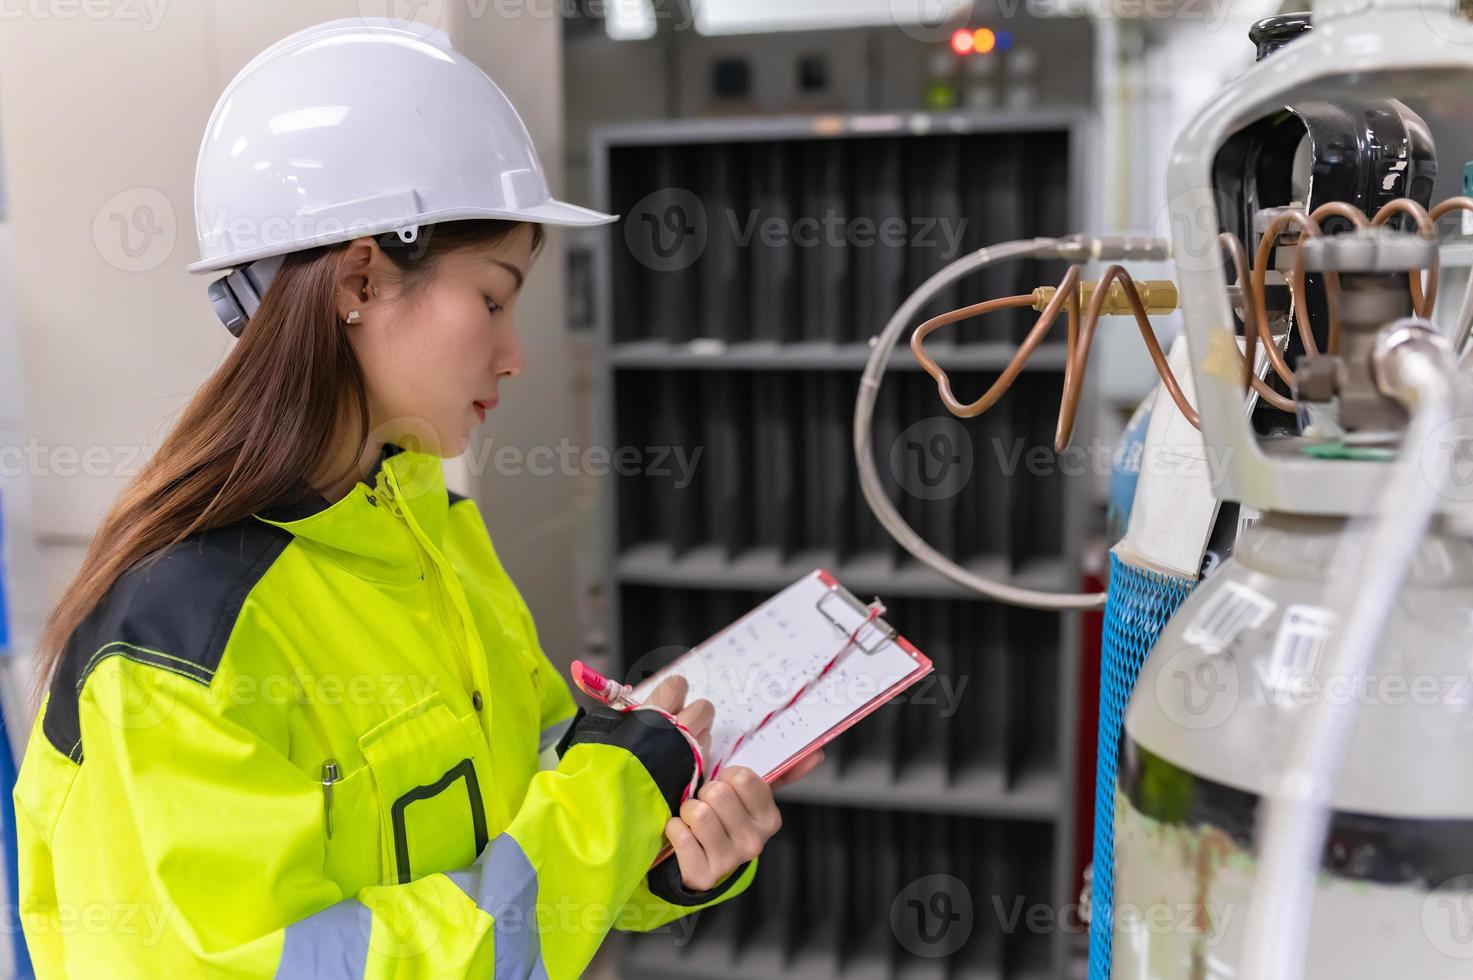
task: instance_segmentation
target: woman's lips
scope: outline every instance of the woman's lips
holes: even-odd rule
[[[484,422],[486,415],[488,411],[495,408],[497,403],[495,399],[488,401],[474,401],[473,405],[480,421]]]

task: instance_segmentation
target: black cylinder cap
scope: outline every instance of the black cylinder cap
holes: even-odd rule
[[[1256,60],[1261,61],[1266,57],[1311,29],[1311,14],[1306,12],[1277,15],[1259,20],[1249,30],[1249,37],[1256,47]]]

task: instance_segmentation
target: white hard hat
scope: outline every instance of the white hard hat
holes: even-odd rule
[[[617,217],[553,199],[527,128],[506,96],[482,70],[453,48],[446,33],[412,22],[362,17],[322,23],[280,40],[251,61],[224,90],[211,116],[197,159],[194,206],[201,259],[187,267],[192,274],[225,270],[307,248],[392,231],[410,243],[425,224],[462,219],[500,219],[559,225],[600,225]]]

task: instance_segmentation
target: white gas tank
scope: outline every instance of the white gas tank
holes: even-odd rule
[[[1334,813],[1314,900],[1306,980],[1467,980],[1473,970],[1473,543],[1437,525],[1423,542],[1371,674],[1362,682],[1314,674],[1330,625],[1321,601],[1344,519],[1269,514],[1240,537],[1234,556],[1198,587],[1163,631],[1143,667],[1127,710],[1115,799],[1113,977],[1146,980],[1244,978],[1238,964],[1257,867],[1253,842],[1259,800],[1287,755],[1294,719],[1310,699],[1354,699],[1358,710],[1351,751],[1333,794]]]

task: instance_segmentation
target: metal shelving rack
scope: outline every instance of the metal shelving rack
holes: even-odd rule
[[[937,663],[931,691],[885,707],[832,745],[829,762],[807,781],[780,791],[785,820],[748,895],[699,915],[688,943],[671,933],[631,937],[620,955],[624,974],[642,977],[922,976],[1008,978],[1064,976],[1068,933],[1031,931],[1026,913],[1037,903],[1056,915],[1077,897],[1073,857],[1079,630],[1077,619],[984,603],[909,558],[880,529],[860,498],[849,442],[854,396],[871,338],[908,292],[950,257],[901,246],[731,246],[720,223],[732,215],[792,219],[821,210],[849,218],[968,216],[961,251],[1008,238],[1069,233],[1081,218],[1086,123],[1073,113],[945,114],[662,122],[597,129],[591,150],[598,207],[626,216],[596,247],[601,446],[702,448],[693,476],[642,474],[610,478],[600,502],[607,536],[611,669],[628,679],[647,674],[814,567],[826,567],[858,594],[883,596],[891,620]],[[903,513],[928,539],[973,569],[1063,591],[1076,587],[1085,493],[1058,473],[1005,472],[1001,462],[1018,446],[1048,448],[1064,365],[1061,343],[1041,347],[1003,403],[968,427],[973,442],[974,474],[958,494],[924,501],[889,486]],[[675,186],[692,192],[708,217],[705,246],[659,269],[637,259],[627,222],[646,219],[651,193]],[[960,947],[942,958],[907,932],[901,890],[919,878],[950,875],[942,890],[957,909],[969,898],[972,922]],[[958,392],[978,392],[1008,360],[1029,320],[1022,313],[957,333],[987,338],[936,346]],[[876,446],[883,472],[886,450],[908,424],[945,412],[906,351],[897,351],[875,417]],[[1018,263],[968,279],[960,303],[1056,281],[1055,268]]]

